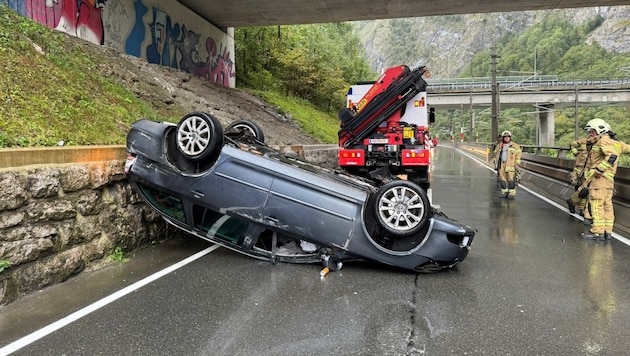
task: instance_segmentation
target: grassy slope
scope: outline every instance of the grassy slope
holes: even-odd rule
[[[0,147],[54,146],[61,140],[67,145],[124,144],[127,127],[140,117],[162,120],[177,121],[181,116],[172,117],[175,113],[159,108],[138,98],[134,92],[105,75],[107,58],[88,53],[66,34],[52,30],[29,19],[19,16],[5,6],[0,6],[0,130]],[[336,143],[338,123],[331,114],[321,113],[306,102],[270,93],[258,93],[271,103],[290,113],[307,133],[329,143]]]
[[[135,95],[119,84],[104,79],[99,70],[102,59],[89,56],[81,47],[77,47],[67,36],[18,15],[0,5],[0,68],[4,68],[0,80],[0,147],[13,146],[41,146],[56,145],[61,139],[67,144],[83,145],[88,144],[120,144],[124,142],[124,128],[136,118],[142,116],[155,118],[162,116],[147,104],[136,99]]]
[[[288,97],[275,92],[251,91],[254,95],[262,97],[266,101],[271,103],[284,113],[290,113],[290,116],[300,124],[300,126],[307,135],[314,137],[325,143],[337,144],[338,140],[339,120],[330,114],[319,111],[311,104],[305,100],[293,97]]]

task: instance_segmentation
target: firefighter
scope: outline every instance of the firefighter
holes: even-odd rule
[[[589,167],[588,155],[593,145],[599,138],[598,134],[587,125],[585,129],[588,135],[570,143],[570,148],[575,157],[575,161],[574,168],[569,176],[570,184],[575,187],[575,191],[570,198],[566,200],[570,213],[575,213],[577,208],[584,217],[586,222],[590,221],[591,217],[586,208],[588,199],[583,190],[585,181],[584,176]]]
[[[500,141],[495,148],[494,155],[495,169],[497,170],[499,177],[499,182],[501,191],[500,196],[507,199],[514,199],[516,194],[516,178],[521,162],[522,151],[519,145],[511,141],[511,133],[507,130],[502,132]]]
[[[603,120],[597,118],[588,122],[587,126],[596,132],[598,136],[598,140],[593,144],[588,157],[590,161],[590,167],[585,176],[586,182],[588,189],[588,203],[593,222],[589,230],[581,236],[583,238],[598,241],[603,241],[611,238],[614,221],[614,214],[612,201],[614,186],[614,178],[621,154],[629,152],[629,146],[625,143],[616,139],[615,135],[611,130],[610,125]]]

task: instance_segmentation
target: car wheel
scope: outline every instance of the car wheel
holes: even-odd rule
[[[246,120],[237,120],[228,125],[225,130],[225,134],[229,137],[236,139],[238,139],[241,137],[252,137],[259,141],[264,143],[264,139],[265,141],[263,130],[256,123]]]
[[[176,142],[178,151],[186,158],[193,161],[198,161],[209,158],[219,153],[223,143],[223,131],[219,120],[210,114],[197,112],[193,112],[188,114],[181,119],[177,126],[176,133]]]
[[[408,236],[418,233],[426,224],[430,217],[430,212],[431,208],[429,200],[424,190],[419,186],[413,182],[402,180],[397,180],[386,183],[378,190],[374,204],[374,212],[380,226],[387,232],[396,236]]]

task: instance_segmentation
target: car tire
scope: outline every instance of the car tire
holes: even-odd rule
[[[223,130],[219,120],[215,117],[207,113],[197,112],[186,114],[179,122],[176,129],[176,143],[178,151],[183,155],[183,157],[194,162],[216,158],[220,152],[224,142]]]
[[[424,228],[430,219],[431,206],[426,192],[418,185],[412,182],[404,180],[396,180],[387,183],[380,187],[377,193],[373,205],[374,213],[378,223],[384,231],[395,236],[402,237],[416,234]]]
[[[258,141],[264,143],[265,140],[264,135],[262,128],[255,123],[247,120],[237,120],[228,125],[225,129],[225,134],[229,137],[237,140],[243,137],[253,137]]]

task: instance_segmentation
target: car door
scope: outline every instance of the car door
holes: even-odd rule
[[[359,224],[364,193],[339,183],[328,181],[323,181],[316,174],[309,177],[302,177],[300,172],[293,175],[276,175],[271,185],[268,198],[262,215],[264,219],[290,235],[310,241],[336,245],[345,247],[348,243]]]
[[[221,160],[210,173],[192,185],[189,192],[196,204],[199,204],[223,214],[242,217],[249,220],[259,220],[273,180],[271,172],[248,162],[239,159],[229,158]]]

